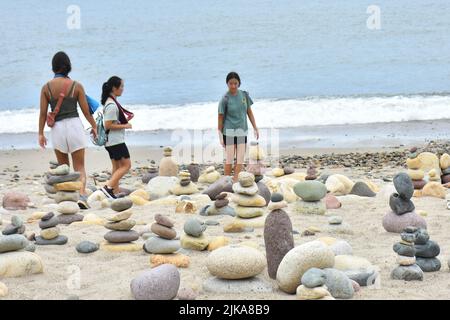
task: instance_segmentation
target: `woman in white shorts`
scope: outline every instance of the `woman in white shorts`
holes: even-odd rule
[[[58,52],[53,58],[52,63],[52,67],[55,77],[43,86],[41,91],[39,125],[39,143],[42,148],[46,148],[47,140],[44,134],[44,129],[49,105],[54,112],[60,93],[68,87],[61,105],[60,110],[56,117],[54,126],[51,129],[51,136],[53,146],[59,165],[66,164],[70,166],[69,155],[71,153],[74,171],[80,172],[80,179],[83,185],[80,191],[80,199],[79,204],[80,208],[85,209],[89,208],[86,202],[86,174],[84,162],[87,139],[84,128],[78,113],[77,106],[79,104],[83,114],[92,127],[92,134],[96,137],[96,123],[90,112],[83,86],[79,83],[71,80],[68,76],[71,70],[71,63],[69,57],[63,52]]]

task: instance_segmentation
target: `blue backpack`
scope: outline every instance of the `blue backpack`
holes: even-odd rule
[[[96,117],[97,133],[97,138],[95,139],[93,138],[91,139],[94,144],[98,146],[103,146],[107,143],[109,130],[106,130],[104,123],[104,116],[102,112],[99,112],[97,118]]]

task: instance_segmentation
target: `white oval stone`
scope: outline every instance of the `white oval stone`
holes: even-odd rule
[[[208,256],[206,265],[210,273],[215,276],[224,279],[243,279],[255,276],[262,272],[266,266],[266,260],[264,255],[259,250],[249,247],[231,245],[222,247],[215,250]]]

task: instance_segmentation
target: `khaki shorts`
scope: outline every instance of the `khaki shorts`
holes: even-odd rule
[[[51,130],[51,137],[53,148],[61,152],[66,154],[70,154],[79,150],[83,149],[87,147],[87,134],[79,117],[74,117],[72,118],[64,119],[60,121],[57,121]]]

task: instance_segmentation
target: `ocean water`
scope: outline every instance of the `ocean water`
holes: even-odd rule
[[[36,132],[40,89],[51,77],[51,58],[56,51],[63,50],[70,55],[73,66],[72,78],[80,81],[90,96],[99,98],[102,83],[115,74],[125,79],[125,91],[121,101],[137,114],[133,123],[135,131],[186,129],[211,129],[216,127],[217,102],[226,90],[225,75],[232,70],[239,72],[242,79],[242,88],[249,91],[255,102],[254,111],[258,125],[262,128],[288,128],[293,127],[411,121],[449,118],[447,111],[450,100],[450,13],[448,1],[442,0],[420,1],[416,0],[376,1],[355,0],[337,1],[326,0],[304,1],[293,0],[195,1],[136,0],[129,2],[114,0],[78,1],[43,0],[0,1],[0,19],[2,23],[0,77],[0,134],[22,134]],[[367,28],[367,8],[374,3],[380,7],[381,29],[374,30]],[[67,10],[71,4],[80,8],[80,29],[68,29],[67,21],[71,15]]]

